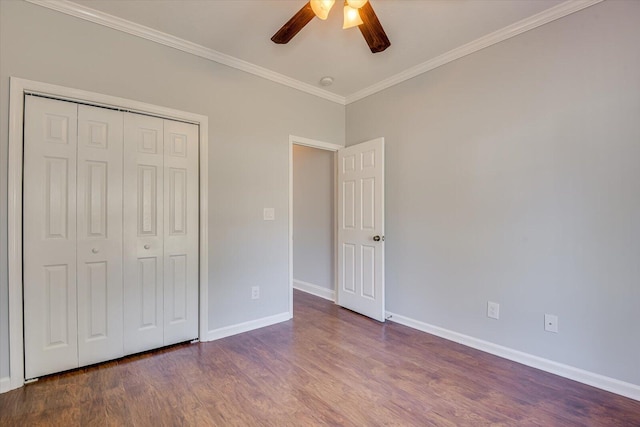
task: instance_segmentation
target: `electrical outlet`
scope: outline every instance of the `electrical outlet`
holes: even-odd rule
[[[251,289],[251,299],[255,300],[260,298],[260,290],[259,286],[253,286]]]
[[[556,333],[558,333],[558,319],[557,315],[545,314],[544,318],[545,326],[545,331]]]
[[[499,309],[500,307],[498,303],[489,301],[487,304],[487,317],[495,319],[499,319]]]

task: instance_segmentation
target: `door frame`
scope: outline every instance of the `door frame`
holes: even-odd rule
[[[289,318],[293,318],[293,145],[299,145],[334,152],[334,169],[333,174],[337,177],[337,151],[346,147],[341,145],[292,135],[289,135],[289,205],[288,220],[289,236],[288,240],[289,262],[289,285],[288,289],[289,295]],[[337,217],[337,206],[334,206],[334,262],[337,257],[337,225],[336,221]],[[337,282],[337,265],[335,261],[333,274],[334,280],[334,289]],[[334,200],[337,200],[336,183],[334,178],[334,189],[333,193]]]
[[[199,126],[199,292],[199,340],[207,341],[208,325],[208,160],[208,116],[163,107],[123,98],[19,78],[11,76],[10,81],[9,118],[8,215],[9,340],[10,350],[10,390],[24,386],[23,290],[22,265],[23,261],[22,246],[23,208],[22,204],[24,96],[30,94],[125,111],[192,123]]]

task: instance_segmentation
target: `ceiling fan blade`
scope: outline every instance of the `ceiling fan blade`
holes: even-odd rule
[[[381,52],[388,48],[391,44],[371,5],[369,0],[366,4],[359,9],[360,14],[363,24],[359,25],[359,28],[369,47],[372,53]]]
[[[307,2],[297,13],[274,34],[271,39],[274,42],[278,44],[286,44],[306,25],[315,17],[315,13],[313,11],[309,2]]]

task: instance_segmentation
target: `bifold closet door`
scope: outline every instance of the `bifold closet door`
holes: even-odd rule
[[[77,133],[77,104],[26,95],[25,101],[24,154],[23,203],[23,255],[24,323],[25,355],[25,378],[32,378],[78,367],[76,277],[76,191]]]
[[[125,193],[124,204],[125,226],[124,232],[125,248],[125,296],[124,300],[125,320],[125,353],[129,354],[197,338],[198,332],[198,126],[125,112]]]
[[[77,253],[78,347],[79,366],[83,366],[117,358],[123,356],[123,273],[122,269],[123,241],[122,233],[123,213],[122,193],[123,187],[123,112],[79,104],[78,109],[77,209]]]
[[[198,211],[199,178],[198,169],[198,127],[193,124],[164,120],[164,133],[165,152],[164,161],[164,210],[165,214],[164,251],[164,345],[178,343],[198,337]]]
[[[23,253],[25,341],[25,378],[32,378],[123,356],[122,323],[122,175],[123,116],[120,112],[27,95],[25,102],[24,169],[23,211],[24,220]]]
[[[164,247],[163,243],[164,225],[164,190],[164,143],[163,120],[158,118],[125,112],[124,129],[126,148],[124,159],[124,243],[125,247],[124,262],[124,348],[127,355],[163,346],[164,341],[163,312],[163,269]]]
[[[190,124],[34,96],[25,96],[23,214],[23,255],[25,362],[25,378],[34,378],[196,338],[198,334],[198,179],[198,126]]]

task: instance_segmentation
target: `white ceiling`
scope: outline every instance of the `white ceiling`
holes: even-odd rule
[[[333,76],[334,84],[323,89],[346,98],[389,79],[408,69],[433,60],[453,50],[560,4],[564,0],[370,0],[391,42],[391,47],[382,53],[372,54],[357,28],[342,30],[340,0],[336,3],[327,21],[314,18],[288,45],[276,45],[269,38],[294,14],[305,4],[304,0],[77,0],[75,3],[163,32],[320,88],[319,81],[323,76]]]

